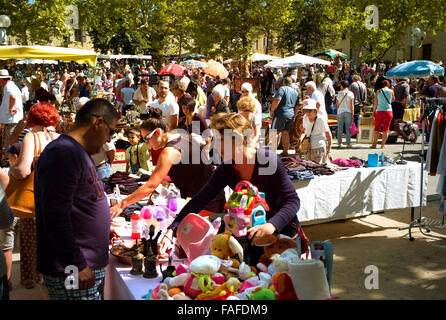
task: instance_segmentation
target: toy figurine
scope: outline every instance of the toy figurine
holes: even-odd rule
[[[144,264],[145,270],[143,276],[145,278],[155,278],[159,275],[158,274],[156,270],[156,260],[157,260],[156,256],[153,252],[151,246],[148,246],[148,251],[147,249],[148,254],[144,259]]]
[[[143,274],[143,261],[144,257],[138,250],[137,254],[132,257],[132,270],[129,272],[133,275],[139,275]]]
[[[164,280],[168,277],[172,277],[176,270],[175,266],[172,265],[172,257],[169,256],[168,263],[168,264],[167,268],[163,271],[162,270],[162,264],[160,264],[160,271],[162,275],[162,281],[160,282],[164,282]]]
[[[144,256],[148,257],[149,256],[148,251],[149,246],[152,250],[152,254],[156,256],[158,255],[158,248],[157,243],[158,245],[158,240],[161,234],[160,230],[154,239],[153,237],[155,232],[155,227],[154,225],[150,225],[149,230],[149,239],[147,239],[143,238],[142,241],[144,245]]]
[[[247,228],[250,224],[250,216],[244,214],[244,208],[233,208],[229,214],[224,216],[224,219],[226,230],[231,232],[235,237],[243,237],[247,235]]]

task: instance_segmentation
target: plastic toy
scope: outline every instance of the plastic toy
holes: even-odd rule
[[[332,276],[333,260],[333,243],[326,241],[315,241],[310,244],[312,258],[320,260],[323,262],[326,273],[327,279],[330,289],[331,289]]]
[[[221,218],[217,218],[212,224],[206,219],[196,214],[191,213],[186,216],[179,225],[177,229],[177,241],[186,254],[187,255],[187,259],[186,263],[189,264],[196,258],[207,253],[213,238],[217,233],[221,223]]]
[[[269,207],[265,199],[265,194],[258,191],[258,189],[248,181],[245,180],[238,183],[225,205],[225,209],[229,210],[232,213],[240,213],[236,209],[240,208],[244,210],[244,215],[250,217],[250,222],[248,228],[266,223],[266,212],[269,211]],[[242,228],[232,225],[226,226],[228,230],[232,229],[236,230]],[[238,222],[236,218],[231,220],[231,223]]]
[[[242,237],[246,236],[247,232],[247,228],[248,228],[251,222],[250,216],[244,214],[244,208],[233,208],[230,213],[224,216],[224,220],[226,228],[226,230],[230,231],[234,236],[238,237]]]

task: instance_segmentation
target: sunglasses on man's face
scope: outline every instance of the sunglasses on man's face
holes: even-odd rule
[[[103,121],[106,126],[108,127],[109,131],[109,133],[110,137],[114,136],[116,132],[114,128],[113,130],[105,121],[105,120]],[[94,117],[99,118],[103,118],[103,116],[97,115],[93,115]]]

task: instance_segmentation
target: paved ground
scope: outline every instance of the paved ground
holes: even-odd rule
[[[333,275],[332,294],[343,299],[446,299],[446,268],[444,259],[446,251],[446,241],[428,237],[422,234],[417,227],[413,229],[414,242],[409,241],[407,230],[398,230],[398,228],[407,226],[410,221],[410,209],[401,209],[349,220],[325,223],[306,227],[305,230],[311,241],[332,241],[335,253]],[[19,253],[15,253],[12,280],[15,286],[11,294],[11,299],[43,299],[39,288],[28,290],[21,287],[19,283]],[[423,215],[435,219],[441,218],[438,212],[439,202],[434,193],[439,177],[429,177],[428,184],[428,206],[423,208]],[[339,149],[334,148],[332,154],[334,158],[355,156],[366,159],[368,153],[381,151],[368,149],[368,145],[354,145],[352,149],[343,148]],[[367,290],[364,285],[367,275],[363,270],[370,265],[377,266],[379,273],[379,290]],[[421,145],[418,143],[414,145],[406,145],[405,160],[419,161]],[[385,156],[394,157],[402,151],[402,142],[386,146]],[[446,234],[445,230],[432,230],[432,234]],[[419,217],[419,207],[415,213]]]

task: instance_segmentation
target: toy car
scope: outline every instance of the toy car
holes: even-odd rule
[[[259,192],[257,188],[248,181],[245,180],[238,183],[235,188],[234,191],[226,203],[224,207],[230,211],[232,211],[236,208],[241,208],[239,207],[245,203],[247,204],[243,206],[244,211],[244,215],[251,215],[250,227],[266,223],[266,212],[269,211],[269,207],[265,199],[265,193]]]

